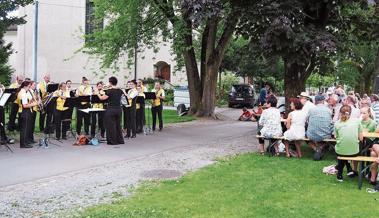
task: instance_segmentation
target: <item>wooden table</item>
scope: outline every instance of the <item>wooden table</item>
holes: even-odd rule
[[[374,157],[361,156],[351,157],[340,157],[339,155],[338,159],[341,160],[354,161],[358,162],[359,167],[358,178],[358,188],[361,189],[362,185],[363,178],[366,173],[366,172],[370,167],[371,163],[376,161],[376,158]],[[366,167],[365,163],[369,163]]]

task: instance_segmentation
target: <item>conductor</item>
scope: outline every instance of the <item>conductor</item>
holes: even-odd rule
[[[109,77],[109,87],[107,91],[106,89],[104,95],[97,94],[100,100],[108,100],[108,106],[105,113],[104,118],[105,122],[104,122],[106,133],[107,145],[113,145],[124,144],[124,140],[123,137],[120,123],[122,114],[121,101],[121,96],[125,94],[122,90],[116,87],[118,82],[116,77]]]

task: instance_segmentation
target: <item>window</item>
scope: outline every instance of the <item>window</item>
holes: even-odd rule
[[[86,35],[94,33],[94,31],[100,29],[100,30],[103,29],[103,20],[96,20],[94,12],[95,12],[95,6],[93,1],[91,0],[86,0],[86,8],[85,27],[85,33]]]

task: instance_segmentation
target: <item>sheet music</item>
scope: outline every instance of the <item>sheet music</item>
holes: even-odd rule
[[[97,108],[88,108],[86,109],[80,109],[80,111],[87,113],[94,112],[98,112],[105,111],[105,109]]]
[[[0,106],[3,107],[4,107],[6,103],[11,95],[10,93],[3,93],[3,95],[1,97],[0,102]]]

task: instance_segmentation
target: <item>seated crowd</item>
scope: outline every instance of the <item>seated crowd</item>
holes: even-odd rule
[[[290,107],[291,111],[285,119],[277,108],[277,98],[273,95],[267,96],[265,103],[265,108],[259,118],[258,123],[258,133],[264,138],[259,138],[259,145],[260,153],[264,155],[264,139],[270,139],[271,143],[275,145],[276,152],[279,154],[279,143],[275,143],[275,139],[281,138],[284,143],[287,157],[295,156],[302,158],[301,145],[306,138],[309,146],[315,151],[314,156],[315,161],[321,159],[323,152],[327,146],[325,140],[334,138],[336,142],[335,146],[335,150],[338,156],[357,156],[360,152],[360,147],[359,143],[363,140],[363,133],[368,132],[379,132],[379,97],[373,94],[370,98],[365,94],[361,99],[358,93],[350,92],[346,96],[339,86],[337,88],[333,93],[320,94],[314,97],[314,104],[311,97],[307,93],[303,92],[296,98],[290,99]],[[369,145],[370,156],[378,158],[376,162],[372,164],[370,183],[375,185],[377,178],[377,172],[379,161],[379,143],[373,139]],[[357,164],[353,162],[352,167],[348,161],[338,160],[336,168],[338,170],[337,177],[339,181],[343,180],[342,172],[346,165],[348,177],[353,177],[357,175]],[[290,149],[291,145],[294,145],[296,152]]]

